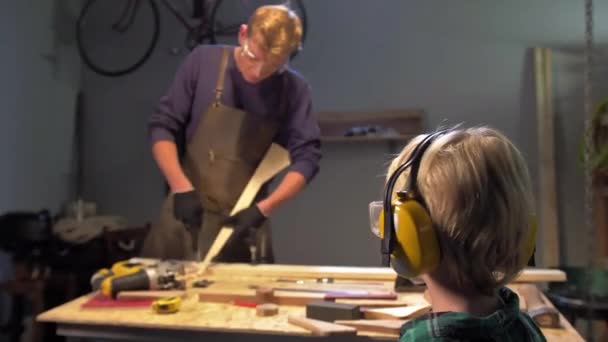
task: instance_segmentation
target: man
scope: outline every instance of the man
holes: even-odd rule
[[[287,66],[290,55],[300,47],[302,32],[301,22],[295,13],[284,6],[262,6],[256,10],[247,24],[240,27],[237,47],[211,45],[198,47],[189,54],[179,69],[172,84],[149,121],[149,131],[154,157],[172,192],[164,203],[159,223],[153,227],[143,246],[142,255],[151,257],[179,259],[193,259],[190,230],[200,230],[199,246],[202,257],[206,254],[222,226],[226,224],[234,227],[233,235],[218,257],[219,262],[249,262],[253,257],[261,262],[273,263],[274,259],[267,218],[289,199],[294,197],[318,173],[320,156],[319,128],[312,111],[310,87],[302,76]],[[261,190],[252,206],[232,216],[228,217],[239,196],[267,150],[273,141],[285,147],[290,153],[291,166],[275,190],[270,195],[265,187]],[[181,131],[185,136],[185,151],[181,165],[176,140]],[[256,256],[250,254],[252,243],[258,247]]]

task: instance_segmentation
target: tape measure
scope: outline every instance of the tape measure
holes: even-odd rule
[[[156,300],[152,303],[152,307],[155,312],[161,314],[168,314],[177,312],[180,309],[182,300],[181,297],[169,297],[167,298],[163,298]]]

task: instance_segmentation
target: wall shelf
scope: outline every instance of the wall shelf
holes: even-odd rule
[[[391,142],[406,141],[423,132],[423,121],[424,111],[421,109],[397,109],[395,110],[363,111],[343,112],[321,112],[317,114],[318,119],[321,132],[321,141],[326,142]],[[354,127],[363,127],[366,126],[379,126],[396,131],[397,135],[362,135],[346,136],[347,131]]]
[[[322,142],[392,142],[407,141],[416,136],[415,134],[408,134],[410,135],[386,136],[322,136],[321,139]]]

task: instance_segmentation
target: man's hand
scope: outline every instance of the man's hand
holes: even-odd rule
[[[173,209],[174,217],[185,224],[187,229],[200,229],[202,222],[202,217],[203,209],[198,195],[194,189],[186,192],[178,192],[174,194],[174,205]]]
[[[266,221],[267,217],[263,215],[258,206],[255,204],[245,209],[238,212],[234,215],[224,220],[223,225],[228,226],[232,226],[234,230],[231,240],[240,238],[253,239],[253,241],[248,241],[249,244],[256,243],[254,238],[256,230]],[[248,234],[248,236],[243,236],[243,234]]]

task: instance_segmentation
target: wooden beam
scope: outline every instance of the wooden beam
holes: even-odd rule
[[[551,50],[547,48],[534,48],[534,63],[536,94],[536,103],[538,130],[538,173],[540,213],[537,217],[539,221],[539,236],[542,242],[542,267],[555,267],[560,265],[560,250],[556,179],[555,160],[554,115],[553,104],[552,67]]]
[[[225,277],[237,274],[244,277],[280,278],[307,279],[316,279],[320,274],[326,277],[334,278],[336,280],[349,280],[393,282],[396,277],[396,273],[390,268],[386,267],[350,267],[293,265],[267,264],[258,265],[221,263],[209,266],[209,271],[213,276]],[[557,269],[525,268],[513,282],[561,282],[566,281],[566,274],[562,271]]]

